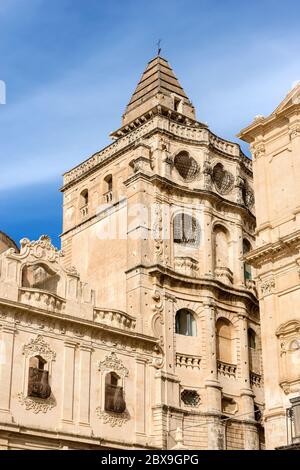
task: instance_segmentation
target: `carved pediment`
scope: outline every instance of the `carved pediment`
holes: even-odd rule
[[[295,333],[296,332],[300,331],[300,321],[298,320],[291,320],[286,323],[280,326],[276,331],[276,335],[279,336],[289,336]]]
[[[23,346],[23,354],[28,357],[32,357],[33,356],[38,355],[42,357],[47,361],[51,361],[55,360],[56,356],[56,353],[44,339],[43,336],[39,335],[36,337],[31,339],[28,343]]]
[[[295,86],[287,95],[284,99],[274,111],[272,114],[277,114],[283,111],[284,109],[289,107],[294,104],[300,104],[300,83],[299,83],[295,85]]]

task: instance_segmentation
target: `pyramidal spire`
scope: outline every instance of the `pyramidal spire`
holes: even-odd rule
[[[123,125],[127,124],[132,121],[138,118],[156,106],[160,105],[191,119],[196,119],[195,115],[195,111],[193,106],[175,75],[167,60],[158,55],[149,62],[134,92],[123,116]]]

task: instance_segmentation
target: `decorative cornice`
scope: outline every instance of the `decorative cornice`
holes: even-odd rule
[[[64,173],[64,184],[63,191],[79,180],[86,176],[124,151],[134,145],[135,141],[155,131],[165,132],[178,137],[182,140],[187,140],[197,143],[205,143],[220,152],[234,158],[238,158],[248,171],[252,172],[252,161],[244,155],[238,144],[221,139],[210,131],[202,123],[197,123],[188,125],[183,122],[174,122],[170,120],[170,116],[164,116],[158,113],[150,112],[145,119],[142,118],[135,122],[133,128],[128,125],[125,128],[129,133],[120,137],[114,142],[79,165],[68,172]],[[168,123],[167,127],[163,120]],[[121,133],[125,134],[123,128]]]
[[[26,315],[30,314],[30,316],[36,315],[41,317],[41,324],[48,322],[51,324],[56,321],[64,325],[63,328],[64,333],[60,332],[60,334],[65,334],[66,328],[72,330],[75,326],[89,328],[97,332],[109,333],[118,337],[125,341],[132,340],[137,340],[141,343],[148,344],[150,348],[157,344],[157,338],[127,329],[121,329],[110,325],[106,325],[74,316],[70,315],[65,315],[63,316],[54,311],[44,310],[40,308],[23,304],[2,298],[0,298],[0,306],[4,307],[17,313],[18,321],[19,324],[22,313]],[[3,308],[1,311],[4,319],[4,316]]]
[[[285,254],[287,250],[297,250],[300,245],[300,229],[298,231],[281,238],[277,242],[264,244],[264,245],[258,248],[253,250],[243,258],[246,260],[256,268],[259,268],[261,264],[265,263],[271,260],[277,259]]]

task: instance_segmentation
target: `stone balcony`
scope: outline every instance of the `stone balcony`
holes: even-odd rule
[[[222,375],[235,378],[236,376],[237,365],[226,363],[222,361],[217,361],[217,365],[218,373]]]
[[[112,203],[114,199],[114,196],[113,191],[110,191],[106,192],[103,196],[103,203],[108,204]]]
[[[86,205],[80,208],[80,213],[82,218],[86,218],[88,215],[89,214],[88,205]]]
[[[251,279],[246,279],[245,281],[245,285],[247,289],[251,291],[255,296],[257,296],[257,292],[256,285],[255,281]]]
[[[66,300],[50,292],[38,289],[32,288],[19,288],[19,302],[35,307],[59,313],[64,313],[66,306]]]
[[[129,330],[134,330],[136,325],[136,319],[124,312],[116,310],[108,309],[94,309],[94,320],[95,322],[107,325],[118,328]]]
[[[180,273],[190,277],[197,277],[198,275],[199,269],[199,265],[198,261],[193,258],[189,257],[175,257],[174,261],[174,265],[175,271],[180,272]]]
[[[180,367],[191,368],[200,368],[201,358],[202,357],[186,354],[180,353],[176,353],[176,366]]]
[[[260,374],[250,371],[250,382],[251,386],[255,386],[260,387],[262,386],[262,376]]]
[[[231,270],[227,267],[223,267],[219,266],[215,268],[215,278],[220,281],[224,283],[224,284],[231,285],[233,284],[233,274]]]

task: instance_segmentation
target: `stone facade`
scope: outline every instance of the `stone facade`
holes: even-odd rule
[[[240,137],[250,143],[253,159],[254,181],[256,200],[257,227],[255,249],[249,253],[247,259],[257,270],[257,280],[260,303],[265,393],[265,410],[264,417],[267,448],[275,448],[287,444],[287,433],[286,410],[291,406],[290,399],[299,395],[300,385],[300,317],[299,313],[300,297],[299,267],[300,263],[300,190],[299,184],[300,172],[299,154],[300,150],[300,85],[297,85],[269,117],[258,116],[252,124],[241,132]]]
[[[254,248],[255,227],[252,164],[237,144],[222,139],[212,133],[206,125],[196,120],[195,111],[166,60],[158,56],[149,63],[125,112],[121,128],[112,134],[113,143],[64,175],[62,252],[55,249],[48,237],[43,236],[37,241],[22,240],[20,252],[11,247],[1,255],[0,302],[0,322],[2,330],[2,353],[0,403],[0,445],[4,448],[75,448],[170,449],[179,446],[189,449],[258,449],[263,447],[263,432],[258,417],[263,408],[263,387],[260,322],[254,270],[244,260],[244,255]],[[43,380],[43,397],[30,396],[32,373],[38,371]],[[110,403],[110,390],[117,391],[118,399]]]

